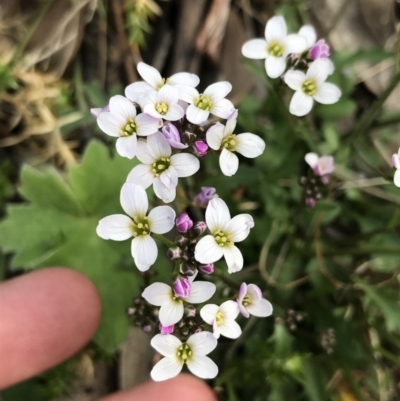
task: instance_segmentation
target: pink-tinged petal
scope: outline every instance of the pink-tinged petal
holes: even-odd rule
[[[250,315],[246,308],[243,304],[238,301],[238,305],[240,312],[245,318],[249,318],[250,316]]]
[[[123,241],[133,236],[131,228],[132,221],[129,217],[119,214],[114,214],[106,217],[100,220],[96,229],[97,235],[102,238],[107,240],[109,239],[117,241]]]
[[[398,154],[393,154],[391,158],[391,162],[393,167],[397,169],[400,169],[400,158]]]
[[[207,143],[209,147],[215,150],[219,150],[221,146],[221,143],[224,137],[224,133],[225,129],[224,125],[218,122],[217,123],[213,125],[207,130],[206,137]]]
[[[224,320],[235,320],[239,314],[239,309],[236,301],[230,300],[229,300],[224,302],[220,305],[219,311],[221,311],[224,317]]]
[[[174,87],[178,90],[179,94],[178,95],[180,100],[184,101],[191,104],[195,102],[195,101],[199,96],[200,95],[198,91],[193,87],[186,85],[175,85]]]
[[[394,184],[395,186],[400,188],[400,170],[396,170],[394,176]]]
[[[330,83],[324,82],[318,87],[318,91],[317,92],[313,97],[316,101],[322,104],[332,104],[337,102],[341,96],[341,92],[339,88],[335,85]]]
[[[300,91],[296,91],[298,92],[295,92],[292,98],[289,106],[289,110],[291,114],[298,116],[303,116],[307,114],[311,111],[313,104],[313,98],[307,95]]]
[[[251,298],[254,303],[260,302],[262,298],[262,293],[259,287],[253,284],[249,284],[248,287],[247,292],[248,294]]]
[[[156,103],[165,103],[170,106],[173,104],[177,104],[177,103],[179,99],[178,93],[179,94],[178,90],[174,87],[169,85],[164,85],[158,92]]]
[[[132,159],[136,156],[137,142],[137,137],[134,133],[133,135],[126,137],[121,137],[117,139],[116,144],[116,148],[119,155],[127,158]]]
[[[211,113],[216,116],[224,119],[228,119],[232,113],[233,112],[235,111],[235,108],[232,102],[227,99],[221,99],[219,102],[214,104],[211,110]]]
[[[134,217],[135,215],[144,216],[146,215],[148,208],[148,197],[144,188],[136,184],[127,182],[122,185],[120,196],[120,202],[123,209],[128,216]]]
[[[176,154],[171,157],[171,165],[175,170],[179,178],[180,177],[188,177],[194,175],[198,171],[200,167],[200,163],[198,159],[193,155],[186,153],[179,153],[181,154]]]
[[[118,114],[123,116],[126,120],[130,118],[134,119],[136,116],[136,109],[132,102],[128,99],[123,96],[119,95],[117,95],[110,98],[109,105],[110,112],[113,114]]]
[[[170,157],[172,152],[171,147],[168,142],[167,140],[162,133],[158,132],[155,133],[147,138],[147,144],[149,153],[154,157],[152,158],[156,160],[162,157]]]
[[[121,136],[122,129],[126,124],[126,120],[123,116],[119,115],[114,115],[110,112],[101,112],[97,119],[97,123],[100,129],[105,133],[110,136],[117,137]]]
[[[284,72],[286,68],[286,59],[282,57],[280,57],[268,56],[268,57],[265,61],[265,66],[267,75],[271,78],[277,78],[281,76]]]
[[[149,165],[153,163],[156,159],[149,149],[146,142],[142,140],[139,140],[137,144],[137,157],[140,162]]]
[[[161,306],[166,303],[172,302],[172,292],[171,287],[163,283],[157,282],[150,285],[143,291],[142,296],[147,302],[153,305],[157,306]],[[165,355],[167,354],[162,354]]]
[[[270,18],[267,23],[265,29],[265,37],[268,43],[274,40],[281,41],[286,37],[287,33],[287,29],[285,21],[283,17],[281,16],[277,16]]]
[[[321,176],[325,175],[330,174],[334,171],[334,158],[331,156],[323,156],[319,158],[318,163],[314,170],[316,174]]]
[[[254,158],[260,156],[264,152],[265,148],[265,142],[258,136],[254,134],[250,133],[243,133],[236,136],[237,144],[236,151],[244,156],[248,158]]]
[[[151,231],[157,234],[164,234],[172,230],[175,224],[175,220],[176,214],[172,208],[168,206],[158,206],[151,210],[148,216],[148,219],[150,226]]]
[[[90,111],[93,117],[98,118],[98,117],[101,113],[103,110],[103,108],[91,108]]]
[[[215,349],[217,345],[217,341],[213,335],[209,332],[204,331],[202,332],[193,334],[187,341],[187,343],[191,348],[193,352],[194,357],[207,355]]]
[[[168,326],[173,325],[179,322],[182,318],[184,314],[184,309],[182,301],[173,301],[171,300],[162,304],[159,313],[159,320],[163,326]]]
[[[203,264],[211,263],[215,262],[220,259],[223,255],[222,248],[218,246],[218,245],[215,241],[214,236],[208,235],[199,240],[195,248],[195,259],[199,262]]]
[[[173,201],[175,199],[176,195],[176,188],[168,189],[162,182],[159,177],[158,177],[154,179],[153,183],[153,187],[155,195],[160,199],[162,199],[164,203],[169,203]]]
[[[154,264],[156,260],[158,255],[158,251],[156,243],[153,238],[149,235],[145,235],[143,236],[137,237],[132,240],[131,249],[131,253],[134,259],[135,264],[140,271],[146,271]]]
[[[228,273],[234,273],[240,271],[243,267],[244,262],[243,257],[240,251],[237,247],[233,245],[233,246],[221,248],[223,249],[223,253],[228,267]]]
[[[303,84],[306,79],[306,78],[305,74],[301,71],[295,70],[288,70],[284,76],[284,80],[287,85],[292,89],[296,91],[301,90]]]
[[[218,229],[224,231],[227,227],[231,218],[229,209],[225,202],[220,198],[214,198],[210,200],[205,213],[206,221],[208,227],[211,232],[213,232]]]
[[[153,89],[153,87],[146,82],[141,81],[130,84],[126,87],[125,92],[125,96],[130,100],[133,102],[140,103],[140,99],[146,92],[154,90]]]
[[[237,301],[241,304],[244,298],[247,293],[247,285],[244,281],[240,286],[239,290],[238,295]]]
[[[165,120],[170,121],[176,121],[180,119],[185,115],[185,111],[184,110],[181,106],[176,103],[177,104],[169,104],[168,111],[163,117]]]
[[[155,89],[158,89],[160,85],[163,85],[164,83],[163,79],[158,70],[151,66],[146,64],[143,62],[139,62],[137,66],[137,69],[141,77],[149,84]]]
[[[217,103],[224,98],[230,93],[232,89],[232,85],[227,81],[223,81],[212,84],[205,89],[204,94],[205,96],[209,96],[211,99],[212,103]]]
[[[209,300],[214,294],[216,290],[215,284],[209,282],[201,281],[192,282],[190,295],[183,299],[187,302],[196,304],[205,302]]]
[[[212,379],[216,377],[218,373],[218,367],[209,357],[205,356],[198,356],[187,361],[188,368],[192,373],[200,378],[207,379]]]
[[[200,78],[196,75],[191,73],[185,72],[180,72],[182,73],[177,73],[168,78],[168,84],[171,85],[187,85],[191,87],[196,87],[200,82]]]
[[[157,119],[144,113],[140,113],[136,118],[135,121],[137,128],[137,135],[140,136],[147,136],[156,133],[162,124],[162,120],[161,119]]]
[[[329,74],[329,66],[324,59],[318,59],[313,62],[312,62],[307,71],[306,75],[306,79],[313,79],[317,85],[318,88],[322,83],[324,83],[325,82]]]
[[[158,352],[162,355],[167,357],[171,357],[176,355],[177,349],[183,344],[176,336],[172,335],[166,335],[156,334],[151,340],[151,346]]]
[[[250,229],[254,227],[254,220],[250,214],[241,214],[232,218],[229,222],[227,227],[227,231],[232,235],[231,239],[234,243],[243,241],[249,235]]]
[[[200,313],[201,318],[208,324],[211,325],[213,324],[216,317],[216,315],[219,309],[218,305],[212,304],[207,304],[201,308]]]
[[[162,359],[155,365],[150,373],[151,377],[154,381],[162,381],[170,379],[177,376],[181,372],[183,365],[175,356],[171,357],[165,357]]]
[[[239,161],[238,157],[232,152],[231,152],[225,148],[223,148],[219,158],[219,163],[222,173],[226,176],[232,176],[236,173],[238,169]]]
[[[160,174],[160,179],[164,186],[169,190],[176,188],[178,181],[178,177],[176,171],[173,167],[170,166],[169,168]]]
[[[127,178],[127,182],[133,183],[139,185],[145,189],[147,189],[153,183],[154,179],[154,175],[151,170],[151,166],[143,164],[141,164],[134,167],[129,174]]]
[[[299,35],[295,34],[291,34],[286,37],[284,41],[284,45],[285,49],[284,56],[285,57],[290,54],[299,54],[303,52],[308,49],[307,42],[307,40],[303,37]]]
[[[203,123],[207,120],[210,113],[207,111],[200,109],[192,104],[190,104],[187,109],[186,112],[186,117],[188,121],[194,124],[199,125]]]
[[[251,315],[259,317],[266,317],[271,315],[273,311],[273,308],[270,302],[265,299],[261,299],[258,303],[253,303],[247,306],[247,310]]]
[[[317,166],[319,158],[319,156],[315,153],[310,152],[305,155],[304,159],[309,166],[313,169]]]
[[[299,30],[298,34],[306,39],[308,49],[312,47],[316,42],[317,38],[317,35],[314,27],[310,25],[305,25]]]
[[[221,335],[228,338],[234,339],[238,338],[241,334],[242,332],[241,328],[237,322],[233,320],[225,320],[225,318],[223,324],[218,327],[219,330]]]
[[[265,40],[261,39],[253,39],[244,43],[241,49],[242,54],[246,57],[252,59],[264,59],[268,56],[267,49],[267,43]]]

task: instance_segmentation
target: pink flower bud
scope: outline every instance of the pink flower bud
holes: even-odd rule
[[[207,228],[207,226],[205,222],[201,221],[195,223],[191,231],[192,236],[195,238],[199,237],[200,236],[204,233]]]
[[[176,220],[176,226],[179,232],[184,233],[190,230],[193,226],[193,222],[190,218],[187,213],[182,213]]]
[[[316,202],[314,198],[306,198],[306,205],[309,207],[314,207]]]
[[[193,149],[196,155],[200,157],[202,157],[206,155],[208,150],[208,146],[207,145],[204,141],[198,140],[199,141],[195,141],[193,145]]]
[[[198,268],[202,273],[207,274],[212,274],[214,271],[214,264],[212,263],[207,264],[199,265]]]
[[[167,335],[173,333],[174,329],[174,325],[168,326],[163,326],[160,322],[159,327],[160,333],[163,335]]]
[[[330,48],[328,44],[322,39],[320,39],[320,40],[316,42],[314,46],[310,49],[309,53],[310,59],[315,60],[321,58],[328,58],[330,54]]]
[[[209,201],[215,197],[216,197],[216,189],[212,187],[201,187],[201,192],[197,194],[194,198],[194,202],[195,204],[203,207],[207,207]]]
[[[190,281],[186,278],[182,277],[179,277],[173,284],[173,289],[175,294],[180,298],[185,298],[189,296],[191,291],[191,285]]]
[[[168,123],[163,126],[162,131],[163,134],[172,148],[181,149],[187,148],[189,146],[181,142],[181,138],[178,129],[172,123]]]

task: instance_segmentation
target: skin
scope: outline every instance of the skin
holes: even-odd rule
[[[0,355],[7,364],[0,364],[0,390],[40,373],[61,362],[79,351],[93,336],[99,323],[101,311],[100,299],[94,286],[86,277],[72,270],[64,268],[49,268],[33,272],[0,284]],[[145,400],[150,401],[186,399],[193,401],[215,401],[215,397],[209,387],[201,381],[189,375],[181,375],[165,382],[148,382],[135,388],[107,396],[98,401],[134,401]]]

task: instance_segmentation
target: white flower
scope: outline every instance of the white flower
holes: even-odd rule
[[[152,338],[151,343],[152,347],[165,357],[158,362],[153,368],[151,372],[152,379],[156,381],[163,381],[177,376],[181,371],[185,362],[189,370],[195,375],[204,379],[213,379],[218,373],[218,366],[206,355],[213,351],[217,345],[217,341],[211,332],[200,332],[189,337],[186,343],[182,343],[178,338],[173,335],[166,335],[158,334]]]
[[[207,143],[212,149],[217,150],[222,149],[219,159],[220,168],[224,175],[231,176],[235,174],[238,170],[239,158],[232,152],[237,152],[248,158],[254,158],[260,156],[263,152],[265,148],[265,142],[259,137],[251,133],[233,134],[237,120],[237,110],[227,121],[226,126],[220,123],[217,123],[210,127],[206,134],[207,138]]]
[[[208,118],[210,113],[220,118],[227,119],[234,110],[234,106],[229,100],[224,98],[232,91],[232,85],[226,81],[222,81],[208,86],[201,95],[195,88],[188,87],[186,92],[182,97],[183,100],[190,103],[186,111],[187,120],[192,123],[199,125],[205,122]]]
[[[131,101],[122,96],[118,95],[111,98],[109,104],[109,111],[103,111],[98,114],[97,118],[97,122],[100,129],[110,136],[119,137],[116,143],[117,152],[122,156],[132,159],[136,155],[137,139],[136,135],[143,136],[148,136],[153,134],[158,131],[158,128],[162,126],[162,120],[150,116],[142,113],[137,115],[135,107]]]
[[[200,311],[201,318],[207,323],[213,326],[213,331],[214,337],[218,339],[221,335],[228,338],[234,339],[239,337],[242,333],[241,328],[235,320],[239,313],[239,308],[237,303],[231,300],[230,300],[223,303],[219,306],[214,304],[206,304]]]
[[[307,42],[305,38],[296,34],[287,35],[287,28],[284,18],[280,16],[270,18],[266,25],[265,32],[265,39],[253,39],[246,42],[242,47],[242,54],[246,57],[252,59],[265,59],[265,66],[267,75],[271,78],[276,78],[282,75],[286,68],[286,59],[289,54],[299,54],[306,50],[307,46]]]
[[[392,155],[392,164],[396,169],[396,171],[394,175],[394,182],[395,186],[400,187],[400,149],[399,147],[398,153]]]
[[[143,112],[155,118],[162,118],[168,121],[176,121],[182,118],[185,114],[184,110],[178,103],[179,100],[178,95],[178,90],[171,86],[165,85],[158,91],[152,91],[145,94],[140,100],[140,104],[143,109]]]
[[[175,212],[170,206],[160,206],[156,207],[146,216],[148,208],[148,199],[145,190],[140,186],[130,183],[125,183],[122,187],[120,197],[121,206],[128,216],[120,214],[111,215],[100,220],[96,230],[98,235],[102,238],[108,240],[122,241],[128,239],[133,236],[131,247],[131,252],[136,265],[140,271],[146,271],[156,261],[158,253],[156,242],[151,236],[151,232],[158,234],[163,234],[170,231],[173,227],[175,223]]]
[[[229,273],[233,273],[241,270],[243,266],[243,257],[240,251],[233,243],[243,241],[249,234],[250,228],[254,227],[254,222],[252,216],[248,214],[240,214],[231,219],[229,210],[225,202],[219,198],[214,198],[209,201],[206,211],[206,223],[212,235],[207,235],[198,242],[195,248],[195,259],[202,264],[212,263],[217,261],[224,255],[227,264]]]
[[[142,62],[140,62],[137,67],[138,72],[145,82],[141,81],[130,84],[125,90],[125,96],[132,101],[139,103],[141,98],[147,93],[160,90],[164,85],[175,86],[180,85],[180,90],[185,91],[186,86],[195,87],[199,84],[200,80],[197,75],[185,72],[175,74],[168,78],[162,78],[162,77],[158,70],[153,67]]]
[[[186,153],[175,154],[171,156],[172,150],[167,140],[162,133],[158,132],[148,138],[147,143],[143,141],[139,141],[137,145],[138,149],[137,156],[139,160],[143,163],[134,167],[128,175],[127,181],[140,185],[145,189],[153,184],[155,194],[166,203],[172,202],[175,198],[176,194],[176,188],[178,181],[178,177],[187,177],[193,175],[199,170],[200,164],[197,158],[193,155]]]
[[[247,318],[251,315],[259,317],[266,317],[271,315],[273,310],[271,303],[262,297],[262,293],[259,287],[253,284],[242,283],[240,287],[237,302],[239,309],[243,316]]]
[[[319,157],[316,153],[307,153],[304,158],[308,165],[314,170],[315,174],[319,176],[323,176],[329,174],[331,174],[334,170],[334,158],[331,156],[323,156]]]
[[[212,283],[204,281],[191,282],[190,294],[186,297],[180,297],[174,293],[172,288],[166,284],[157,282],[150,285],[143,291],[142,295],[146,300],[149,303],[156,306],[160,306],[159,319],[163,326],[169,326],[175,324],[181,320],[184,314],[184,310],[183,301],[195,304],[206,302],[208,300],[213,296],[216,290],[216,286]]]
[[[338,101],[341,95],[340,89],[335,85],[325,82],[328,76],[329,72],[327,64],[322,59],[318,59],[310,65],[306,74],[297,70],[290,70],[286,72],[284,79],[287,85],[292,89],[296,91],[291,100],[289,108],[290,113],[297,116],[303,116],[311,111],[313,104],[313,100],[323,104],[332,104]]]

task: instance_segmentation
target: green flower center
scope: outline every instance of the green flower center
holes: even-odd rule
[[[248,306],[252,304],[252,300],[250,296],[248,295],[246,295],[243,299],[242,303],[244,307],[245,306]]]
[[[224,316],[222,312],[220,311],[218,311],[216,315],[215,319],[217,326],[219,326],[223,324],[223,320],[224,320],[223,318]]]
[[[154,176],[158,177],[165,171],[170,167],[170,158],[166,157],[163,157],[161,158],[152,164],[152,172],[156,175]]]
[[[167,104],[163,102],[161,103],[157,103],[155,106],[156,111],[161,115],[165,115],[168,111],[169,108]]]
[[[229,235],[220,230],[217,230],[213,235],[215,240],[220,247],[223,247],[233,245],[233,241],[232,243],[230,240],[231,235]]]
[[[282,57],[284,52],[284,48],[283,47],[280,43],[275,40],[274,40],[270,42],[267,47],[267,53],[272,56],[277,57]]]
[[[127,121],[125,126],[120,130],[122,138],[123,137],[125,137],[130,136],[136,133],[136,129],[137,129],[136,125],[133,119],[131,118],[130,117]]]
[[[132,232],[135,237],[146,235],[150,234],[150,228],[148,220],[149,219],[145,216],[135,216],[133,217],[132,228]]]
[[[231,134],[224,138],[221,143],[221,147],[226,149],[232,152],[236,150],[238,143],[236,139],[236,135],[235,134]]]
[[[311,96],[315,94],[317,90],[317,87],[314,80],[310,79],[308,79],[304,81],[302,85],[302,91],[307,95]]]
[[[182,344],[178,349],[176,355],[178,359],[181,363],[185,363],[192,358],[193,354],[193,353],[189,345],[187,344]]]
[[[205,96],[202,93],[197,100],[196,99],[195,106],[201,110],[210,111],[212,107],[212,102],[210,98],[211,97]]]

